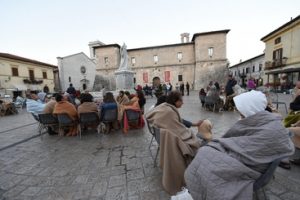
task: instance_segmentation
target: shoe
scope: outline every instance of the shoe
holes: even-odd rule
[[[291,164],[286,162],[280,162],[278,166],[285,169],[289,169],[287,170],[291,169]]]
[[[298,159],[290,159],[290,162],[296,165],[300,165],[300,158]]]

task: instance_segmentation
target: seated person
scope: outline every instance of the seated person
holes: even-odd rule
[[[112,109],[117,109],[118,111],[118,105],[115,100],[112,92],[107,92],[103,100],[103,102],[100,106],[100,120],[102,121],[104,119],[105,113],[107,110]],[[106,128],[108,128],[108,133],[111,128],[118,129],[118,122],[117,120],[114,122],[110,122],[112,123],[107,124]]]
[[[222,138],[216,139],[212,141],[205,146],[199,149],[196,156],[185,172],[185,180],[189,191],[194,199],[208,199],[221,200],[225,199],[246,200],[252,200],[253,192],[253,184],[266,170],[271,162],[282,157],[287,157],[293,154],[294,150],[293,144],[289,136],[288,130],[282,125],[280,116],[266,111],[267,101],[266,96],[260,92],[252,90],[251,92],[247,92],[237,96],[233,99],[238,110],[242,118],[227,131]]]
[[[182,94],[178,91],[173,91],[166,97],[166,102],[159,105],[147,113],[146,117],[150,125],[156,127],[160,128],[160,166],[163,171],[162,184],[164,188],[168,193],[172,195],[177,193],[185,185],[183,177],[184,171],[188,165],[194,157],[202,142],[194,133],[183,124],[182,119],[177,109],[181,107],[183,103],[182,100]],[[205,135],[207,134],[205,131]]]
[[[294,100],[294,101],[290,103],[290,110],[291,110],[288,115],[284,120],[283,122],[285,127],[289,127],[293,124],[294,124],[300,120],[300,96],[297,96]]]
[[[47,94],[43,92],[39,92],[37,95],[39,99],[37,100],[40,101],[41,103],[45,103],[46,97]]]
[[[61,94],[57,94],[56,96],[56,100],[57,102],[54,108],[53,114],[62,114],[64,113],[68,115],[73,121],[77,121],[78,120],[78,116],[77,111],[75,107],[72,103],[68,102],[68,96],[66,95],[62,96]],[[77,125],[75,125],[71,127],[67,127],[69,128],[67,134],[67,136],[75,136],[78,134]]]
[[[139,101],[138,99],[139,106],[141,109],[142,113],[144,113],[144,105],[146,104],[146,100],[144,96],[144,92],[143,94],[142,90],[137,90],[137,93],[136,91]]]
[[[95,112],[98,113],[98,109],[96,104],[93,100],[93,96],[91,94],[87,93],[82,93],[80,97],[80,103],[81,103],[78,107],[78,114],[83,113],[91,112]]]
[[[43,113],[44,107],[45,109],[45,104],[43,104],[40,100],[39,102],[39,98],[34,92],[30,92],[26,94],[27,100],[26,99],[26,104],[27,112],[29,112],[33,114],[37,117],[38,117],[38,114]]]
[[[297,122],[297,123],[290,125],[292,126],[288,128],[293,134],[292,140],[295,146],[296,151],[295,152],[294,159],[290,159],[289,161],[294,164],[296,165],[300,165],[300,121]]]
[[[223,108],[224,103],[223,99],[220,98],[220,94],[219,89],[218,91],[215,85],[214,85],[212,86],[211,87],[209,91],[208,91],[206,96],[211,98],[212,102],[215,102],[215,108],[218,112],[220,109],[221,108]]]
[[[54,108],[56,104],[56,102],[55,98],[57,94],[55,92],[50,99],[45,105],[43,112],[45,114],[53,114]],[[53,135],[57,134],[58,128],[57,126],[48,126],[48,133],[49,135]]]
[[[212,126],[211,122],[208,120],[200,120],[197,122],[193,122],[186,120],[182,118],[182,122],[187,128],[191,128],[193,126],[198,128],[198,132],[197,137],[202,138],[200,139],[205,140],[201,143],[204,144],[208,142],[212,139],[212,131],[211,133]],[[166,102],[167,98],[167,96],[166,95],[162,95],[157,99],[157,103],[153,107],[152,109],[157,106],[161,104]],[[173,93],[172,94],[173,96]]]
[[[120,90],[122,91],[119,91],[119,94],[117,98],[117,103],[121,105],[126,104],[129,102],[129,99],[127,95],[125,95],[124,91]]]

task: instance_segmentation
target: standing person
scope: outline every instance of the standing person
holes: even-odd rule
[[[186,84],[187,96],[189,96],[190,86],[188,82]]]
[[[181,83],[180,86],[180,91],[182,96],[184,96],[184,83]]]
[[[230,107],[229,104],[234,104],[233,99],[231,96],[233,93],[234,95],[233,85],[234,87],[237,83],[233,77],[232,74],[229,74],[228,76],[228,80],[226,85],[225,88],[225,94],[226,98],[224,106],[224,110],[227,111],[229,108]]]
[[[71,82],[66,92],[70,94],[70,98],[71,98],[73,104],[75,104],[76,91],[75,88],[74,88],[72,83]]]
[[[43,89],[43,92],[47,94],[49,93],[49,87],[46,85],[48,84],[46,84]]]
[[[249,91],[254,90],[256,87],[256,85],[252,77],[250,77],[247,83],[247,87]]]

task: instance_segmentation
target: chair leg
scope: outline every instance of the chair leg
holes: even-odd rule
[[[156,154],[154,161],[154,167],[156,167],[156,162],[158,155],[160,149],[159,146],[158,146]]]
[[[78,131],[79,137],[81,140],[81,126],[82,125],[78,124]]]
[[[288,112],[286,104],[284,104],[285,106],[286,114],[288,114]]]
[[[151,146],[154,138],[154,136],[153,134],[148,148],[150,149]]]

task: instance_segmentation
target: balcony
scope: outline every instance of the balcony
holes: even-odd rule
[[[284,67],[286,65],[287,59],[288,58],[284,57],[281,59],[276,59],[272,61],[266,61],[265,64],[265,69],[267,70],[279,68]]]

